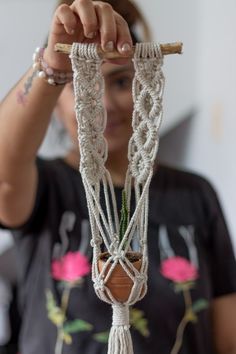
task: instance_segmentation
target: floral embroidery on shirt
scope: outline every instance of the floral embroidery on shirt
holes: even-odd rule
[[[91,266],[86,256],[85,256],[79,252],[68,252],[67,254],[58,260],[54,260],[52,263],[52,276],[55,280],[59,280],[67,282],[71,284],[75,284],[76,283],[81,282],[83,276],[85,276],[89,274],[91,269]]]
[[[83,331],[92,331],[93,326],[89,323],[80,319],[76,319],[72,321],[68,321],[66,316],[71,290],[83,282],[83,277],[89,274],[91,269],[91,266],[87,258],[79,252],[69,252],[58,260],[53,261],[51,266],[52,278],[61,282],[60,284],[63,288],[62,297],[60,305],[57,304],[51,291],[49,290],[46,291],[47,307],[48,317],[57,328],[57,339],[55,349],[55,354],[61,354],[62,352],[64,342],[68,345],[72,343],[72,338],[71,334]]]
[[[197,317],[196,313],[208,307],[208,302],[204,299],[200,299],[194,303],[192,303],[191,293],[190,290],[194,288],[198,277],[198,271],[196,267],[190,262],[186,259],[182,257],[177,256],[173,256],[165,260],[161,263],[161,267],[160,272],[164,277],[173,281],[175,286],[175,290],[177,293],[182,292],[184,297],[185,308],[185,312],[183,317],[177,329],[176,339],[173,348],[172,346],[171,354],[177,354],[182,346],[184,332],[186,325],[190,322],[194,323],[197,322]]]
[[[136,330],[144,337],[149,337],[150,333],[148,327],[148,320],[145,318],[144,313],[142,310],[135,308],[131,308],[130,311],[130,323],[132,327]]]

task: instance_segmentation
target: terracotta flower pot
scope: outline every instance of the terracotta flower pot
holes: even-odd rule
[[[132,280],[120,264],[117,264],[110,275],[108,280],[105,285],[111,292],[114,298],[119,302],[125,302],[128,300],[131,290],[133,286],[133,282]],[[126,255],[130,261],[137,270],[140,270],[142,262],[142,255],[137,252],[128,252]],[[100,273],[103,268],[104,264],[109,257],[108,252],[102,253],[98,262],[98,267]],[[112,263],[108,265],[104,275],[106,275],[111,267]],[[130,270],[131,274],[133,272]]]

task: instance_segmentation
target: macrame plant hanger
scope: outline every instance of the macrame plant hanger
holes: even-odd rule
[[[135,72],[133,83],[133,100],[134,104],[132,120],[133,133],[129,141],[128,154],[128,166],[122,200],[122,212],[118,213],[113,184],[109,171],[105,167],[108,151],[107,143],[103,135],[106,124],[106,112],[103,106],[102,100],[104,92],[104,81],[101,70],[102,58],[98,55],[97,44],[85,44],[73,43],[70,55],[74,76],[75,106],[76,116],[78,123],[78,135],[80,150],[80,171],[85,189],[91,227],[93,253],[92,276],[95,291],[98,297],[112,306],[113,312],[113,319],[108,342],[108,354],[133,354],[133,349],[129,326],[129,307],[144,297],[147,289],[147,271],[148,265],[147,242],[149,187],[153,172],[154,163],[158,147],[158,134],[162,117],[162,101],[164,85],[164,76],[162,72],[163,57],[159,44],[149,43],[140,43],[136,44],[133,60]],[[132,252],[132,240],[134,236],[138,239],[139,253]],[[131,216],[130,214],[131,193],[135,194],[135,208]],[[100,201],[102,197],[105,201],[105,210],[101,206]],[[106,253],[101,252],[105,246]]]

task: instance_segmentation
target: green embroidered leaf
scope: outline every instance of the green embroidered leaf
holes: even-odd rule
[[[137,321],[143,317],[143,311],[140,310],[135,308],[130,308],[130,322],[133,323]]]
[[[151,334],[150,333],[148,329],[148,322],[146,318],[144,316],[144,312],[140,310],[135,308],[131,308],[130,313],[130,322],[131,324],[142,336],[147,337]]]
[[[92,330],[93,326],[89,323],[85,321],[79,319],[75,319],[77,320],[71,321],[66,323],[63,328],[65,333],[74,333],[82,331],[88,331]]]
[[[58,289],[62,290],[66,288],[68,284],[67,282],[62,280],[63,281],[58,282],[57,286],[58,288]]]
[[[191,308],[186,312],[185,317],[186,321],[188,322],[197,323],[198,319],[194,312],[193,313],[192,308]]]
[[[54,309],[56,305],[56,303],[52,293],[51,290],[47,289],[46,292],[47,308],[48,311],[50,311]]]
[[[73,288],[80,287],[84,280],[85,279],[82,278],[78,279],[72,282],[62,281],[58,282],[57,286],[58,286],[59,289],[63,290],[68,287]]]
[[[200,299],[196,301],[192,306],[193,313],[194,312],[196,313],[201,311],[207,308],[208,308],[209,304],[207,300],[203,299]]]
[[[50,290],[46,290],[46,306],[48,314],[48,318],[57,326],[58,326],[62,325],[65,319],[65,316],[61,309],[56,304],[56,302],[52,293]]]
[[[195,286],[195,281],[189,281],[185,282],[179,283],[174,283],[174,289],[176,293],[177,293],[187,290],[193,289]]]
[[[62,334],[62,338],[64,342],[68,345],[71,345],[72,343],[72,338],[70,334],[63,332]]]
[[[103,343],[107,343],[108,341],[109,335],[109,331],[104,331],[106,332],[102,332],[94,334],[93,338],[97,341]]]

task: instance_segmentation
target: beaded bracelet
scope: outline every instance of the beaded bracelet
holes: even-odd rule
[[[72,81],[73,77],[73,73],[71,72],[63,72],[52,69],[45,61],[43,58],[43,56],[45,48],[36,48],[35,52],[33,55],[33,68],[37,70],[37,75],[38,77],[43,78],[51,85],[63,85]]]

